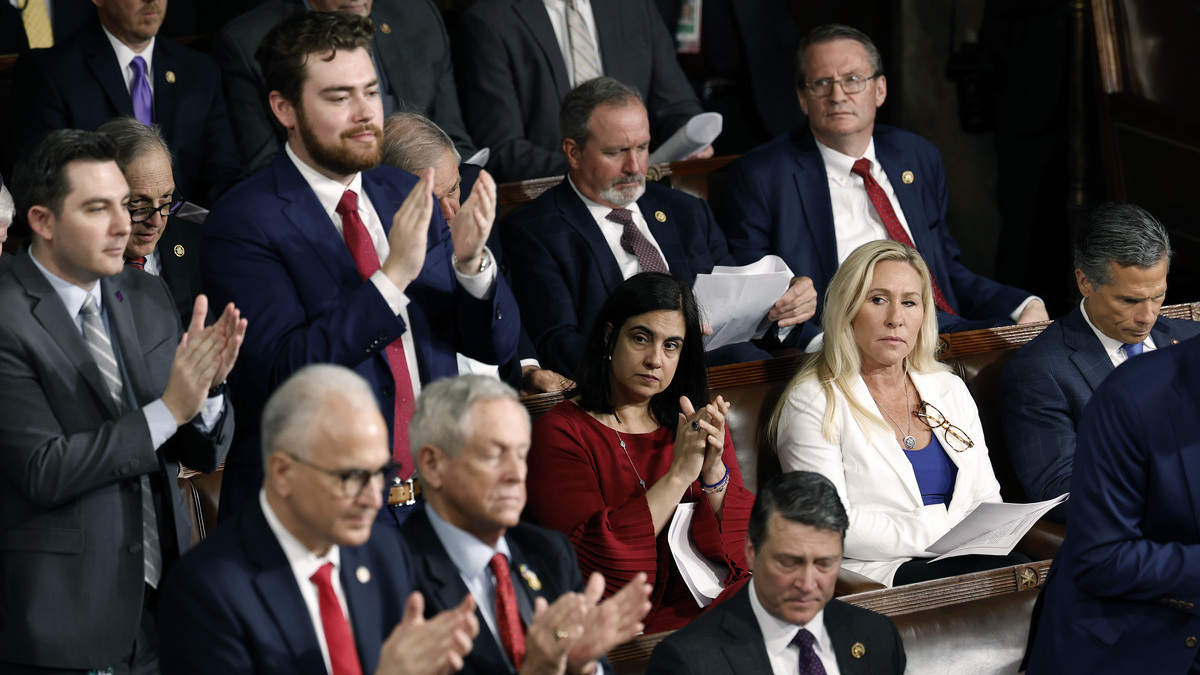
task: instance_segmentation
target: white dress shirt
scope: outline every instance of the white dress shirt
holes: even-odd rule
[[[567,56],[572,54],[567,17],[566,0],[543,0],[562,56],[570,86],[573,88],[582,83],[573,81],[573,64]],[[590,0],[575,0],[575,4],[596,48],[599,61],[597,65],[603,71],[603,57],[591,7]]]
[[[1080,309],[1084,319],[1102,345],[1114,367],[1121,365],[1129,358],[1123,347],[1124,343],[1110,337],[1105,334],[1093,324],[1088,315],[1083,301],[1081,300]],[[1151,336],[1147,335],[1143,343],[1143,353],[1155,350],[1156,346]]]
[[[621,271],[623,278],[627,279],[642,271],[635,254],[627,252],[621,245],[620,240],[624,230],[624,225],[605,218],[613,209],[595,202],[583,195],[568,176],[568,183],[582,201],[603,235]],[[643,236],[647,239],[663,260],[664,266],[668,266],[661,248],[649,228],[647,223],[636,202],[624,207],[631,212],[634,223]]]
[[[266,521],[279,543],[295,577],[301,594],[309,613],[327,671],[332,673],[331,661],[320,612],[319,593],[311,578],[325,563],[332,563],[331,584],[352,633],[354,629],[349,612],[344,591],[340,579],[340,549],[335,543],[324,556],[317,556],[310,551],[293,535],[284,526],[273,511],[266,497],[265,490],[260,489],[259,500]]]
[[[748,585],[750,604],[762,632],[766,649],[774,675],[799,675],[799,647],[791,643],[800,629],[807,629],[814,637],[813,648],[825,669],[827,675],[840,675],[831,638],[824,624],[822,608],[807,624],[800,626],[778,619],[767,612],[757,598],[753,577]]]
[[[145,75],[152,94],[154,93],[153,59],[154,46],[156,38],[151,38],[146,48],[140,52],[135,52],[102,26],[104,33],[114,50],[119,64],[127,92],[131,92],[133,80],[135,73],[132,63],[135,56],[141,56],[146,63],[146,71]]]

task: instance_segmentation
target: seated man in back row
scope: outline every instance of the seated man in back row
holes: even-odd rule
[[[770,253],[782,257],[796,274],[810,276],[820,298],[841,262],[862,243],[889,238],[916,248],[928,264],[933,280],[940,332],[953,332],[1006,324],[1048,320],[1044,303],[1022,291],[971,272],[959,261],[960,251],[946,224],[948,198],[943,164],[936,148],[924,139],[901,129],[875,125],[876,109],[884,103],[887,91],[880,53],[868,36],[848,26],[834,24],[818,27],[802,40],[796,56],[796,90],[801,108],[808,117],[811,134],[799,128],[753,150],[731,164],[726,191],[727,217],[722,221],[733,257],[743,265]],[[799,344],[808,344],[820,332],[816,321],[805,325]]]
[[[717,265],[735,265],[707,202],[646,180],[650,132],[646,110],[636,89],[605,76],[582,84],[564,98],[560,119],[563,150],[569,163],[568,178],[501,222],[502,244],[512,264],[513,283],[524,323],[544,364],[561,373],[574,374],[590,324],[611,292],[624,280],[642,271],[666,272],[688,284]],[[816,296],[809,279],[796,278],[767,315],[781,329],[806,322],[815,312]],[[747,342],[728,345],[709,353],[710,366],[770,358],[768,353]]]

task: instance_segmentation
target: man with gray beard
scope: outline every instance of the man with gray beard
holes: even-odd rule
[[[564,98],[560,114],[562,146],[569,165],[567,179],[500,223],[502,243],[511,264],[514,288],[525,324],[545,367],[567,374],[574,373],[591,321],[612,290],[623,280],[640,272],[665,272],[689,284],[700,274],[710,272],[715,265],[736,265],[708,204],[699,199],[646,180],[650,134],[646,110],[636,89],[605,76],[580,84]],[[817,299],[808,278],[797,278],[767,315],[782,330],[812,318]],[[708,353],[710,366],[770,358],[768,353],[749,343],[737,343]],[[772,338],[799,331],[773,331]]]

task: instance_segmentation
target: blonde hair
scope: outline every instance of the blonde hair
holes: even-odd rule
[[[851,323],[866,300],[872,284],[875,267],[882,261],[904,262],[913,268],[921,279],[924,314],[914,347],[904,362],[905,372],[944,372],[949,368],[936,359],[938,334],[936,310],[933,299],[931,277],[926,263],[915,249],[891,240],[878,240],[863,245],[854,250],[839,267],[826,291],[822,322],[824,334],[820,351],[800,369],[790,382],[777,404],[768,426],[768,437],[771,447],[777,447],[778,426],[789,392],[802,382],[814,377],[821,385],[826,403],[821,435],[830,443],[837,442],[834,420],[837,402],[834,390],[840,391],[850,406],[851,416],[866,430],[873,426],[888,428],[887,424],[877,412],[866,407],[851,394],[853,382],[861,375],[862,361]]]

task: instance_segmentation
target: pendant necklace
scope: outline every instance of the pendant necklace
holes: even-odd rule
[[[626,446],[625,442],[617,430],[613,429],[617,436],[620,446],[624,451],[630,464],[634,471],[639,483],[643,488],[644,491],[648,492],[646,484],[644,480],[641,476],[633,462]]]
[[[903,439],[903,446],[908,450],[913,450],[916,445],[916,440],[911,434],[911,419],[908,419],[908,428]],[[883,406],[879,404],[872,392],[871,394],[873,399],[879,408],[892,423],[896,427],[897,431],[901,431],[899,426]],[[907,384],[905,381],[904,386],[904,390],[906,406],[906,410],[911,410]]]

